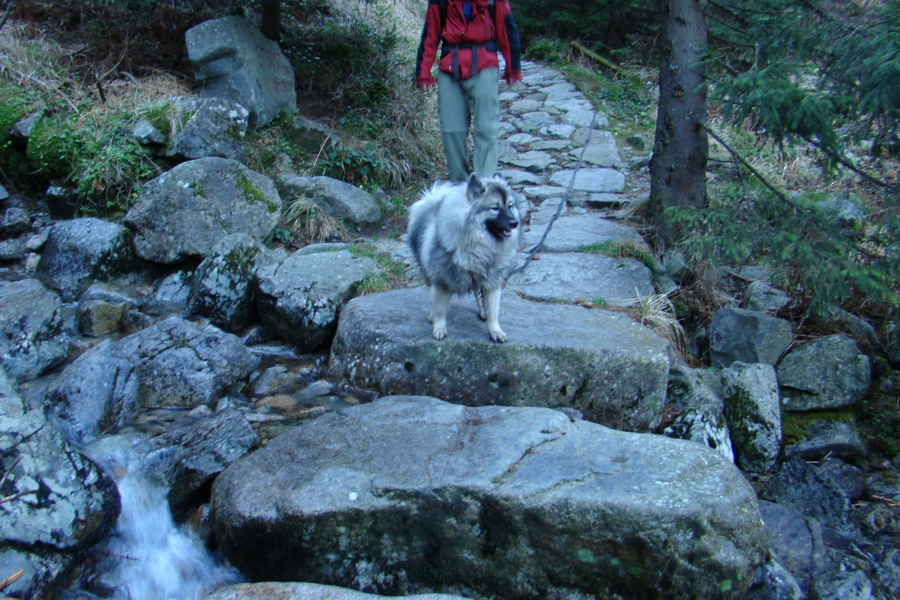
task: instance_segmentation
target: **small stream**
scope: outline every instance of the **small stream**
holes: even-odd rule
[[[116,600],[198,600],[215,588],[242,580],[238,572],[221,564],[204,546],[202,542],[188,527],[176,525],[170,512],[166,496],[167,490],[154,471],[166,450],[153,450],[148,438],[140,434],[126,434],[102,438],[83,450],[116,481],[121,499],[121,512],[114,532],[95,552],[95,563],[81,583],[82,590]]]

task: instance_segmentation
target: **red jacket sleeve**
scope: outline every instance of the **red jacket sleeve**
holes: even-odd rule
[[[415,82],[417,86],[428,85],[433,85],[435,81],[432,75],[432,71],[441,41],[441,31],[442,27],[441,20],[440,0],[429,0],[421,39],[416,59]]]
[[[495,0],[495,28],[498,44],[506,62],[506,69],[503,77],[511,84],[522,80],[521,63],[521,38],[510,8],[509,0]]]

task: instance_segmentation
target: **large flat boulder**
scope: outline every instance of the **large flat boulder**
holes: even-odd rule
[[[499,321],[511,340],[505,345],[491,343],[485,324],[478,319],[473,297],[452,299],[448,319],[448,338],[439,342],[432,338],[428,316],[431,305],[426,287],[374,294],[354,299],[343,308],[331,352],[330,367],[334,374],[359,387],[377,389],[383,394],[419,394],[440,397],[448,401],[473,406],[492,405],[563,407],[579,410],[586,419],[619,429],[648,432],[656,427],[661,419],[669,369],[668,344],[654,333],[620,313],[564,305],[536,303],[523,300],[512,293],[503,294]]]
[[[252,584],[236,584],[220,588],[208,596],[205,600],[379,600],[387,597],[355,591],[351,589],[310,583],[288,582],[263,582]],[[403,600],[467,600],[460,596],[441,594],[424,594],[412,596],[404,596]]]
[[[603,598],[741,598],[768,555],[768,539],[753,491],[739,471],[716,452],[698,444],[659,436],[622,432],[584,421],[573,421],[560,411],[539,408],[461,407],[431,397],[388,397],[306,422],[229,467],[213,483],[212,520],[218,544],[231,562],[253,581],[302,581],[344,586],[385,594],[460,591],[469,596],[531,599],[554,597]]]

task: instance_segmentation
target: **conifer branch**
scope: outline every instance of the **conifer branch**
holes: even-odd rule
[[[708,134],[725,148],[733,157],[738,162],[743,165],[768,189],[783,201],[799,211],[800,207],[772,184],[748,162],[734,149],[730,146],[709,126],[706,123],[698,122],[699,126],[706,130]]]
[[[820,143],[812,139],[805,138],[803,139],[821,151],[826,153],[833,157],[841,164],[855,173],[872,183],[882,187],[889,187],[889,184],[866,172],[853,164],[841,154],[833,151],[830,151]]]

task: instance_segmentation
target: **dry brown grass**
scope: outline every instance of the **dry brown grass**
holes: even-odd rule
[[[685,332],[676,315],[675,306],[667,294],[651,294],[643,297],[638,294],[638,313],[640,322],[671,343],[677,352],[683,356],[686,356],[686,337]]]
[[[73,112],[84,117],[102,118],[105,114],[135,111],[165,101],[170,97],[191,95],[190,87],[186,81],[173,75],[161,73],[140,79],[127,75],[102,82],[103,98],[96,86],[88,86],[75,72],[73,60],[82,47],[62,45],[43,32],[34,35],[35,28],[18,22],[8,22],[0,31],[0,78],[28,93],[31,111],[51,108],[53,103],[63,103]]]
[[[282,219],[282,227],[293,234],[295,243],[301,244],[343,240],[348,238],[347,233],[340,222],[328,214],[314,202],[306,198],[296,198],[287,206]]]
[[[55,99],[67,102],[76,111],[77,105],[73,100],[84,94],[84,88],[80,81],[71,74],[72,55],[77,49],[64,47],[43,34],[30,38],[23,23],[7,22],[0,32],[0,77],[8,83],[29,92],[29,100],[35,104],[37,109],[44,109],[49,102]]]

